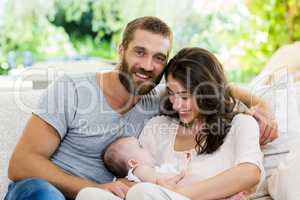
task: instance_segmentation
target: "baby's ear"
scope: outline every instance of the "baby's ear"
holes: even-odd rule
[[[129,164],[130,168],[134,168],[138,165],[138,161],[137,161],[134,159],[129,159],[128,162],[128,166]]]

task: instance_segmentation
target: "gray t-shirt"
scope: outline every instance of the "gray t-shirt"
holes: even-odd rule
[[[159,93],[157,89],[154,89],[149,93],[141,98],[137,104],[129,111],[125,114],[121,115],[112,109],[106,101],[104,96],[97,82],[96,73],[77,76],[63,76],[53,83],[44,93],[40,100],[38,109],[33,112],[56,129],[61,139],[60,145],[51,158],[54,163],[68,173],[100,183],[111,181],[114,177],[104,166],[101,155],[106,146],[120,136],[133,136],[138,137],[145,123],[151,118],[159,113]]]

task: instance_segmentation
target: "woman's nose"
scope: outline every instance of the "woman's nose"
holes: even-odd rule
[[[173,103],[172,108],[176,111],[178,111],[181,107],[181,100],[180,99],[175,97]]]

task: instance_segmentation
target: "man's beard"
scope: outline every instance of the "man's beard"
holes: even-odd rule
[[[138,72],[142,74],[153,76],[153,74],[145,71],[141,68],[140,70],[133,70],[129,71],[129,66],[127,62],[125,56],[120,63],[119,74],[119,79],[121,83],[130,94],[137,95],[144,95],[150,92],[160,81],[162,77],[163,73],[162,73],[157,77],[152,80],[153,81],[150,80],[146,82],[143,82],[139,84],[135,82],[133,77],[133,73]]]

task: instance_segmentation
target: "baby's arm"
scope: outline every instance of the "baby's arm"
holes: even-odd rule
[[[164,173],[156,172],[155,168],[153,167],[148,166],[144,165],[139,165],[141,166],[138,166],[134,169],[133,174],[137,177],[143,182],[148,182],[156,184],[158,179],[163,179],[172,177],[176,175],[177,174],[169,173]]]
[[[153,183],[155,184],[157,179],[157,175],[154,168],[149,166],[144,165],[140,165],[138,166],[134,169],[133,174],[137,177],[143,182],[148,182]]]
[[[153,167],[148,166],[144,165],[139,165],[134,169],[133,174],[137,177],[143,182],[157,183],[157,180],[161,180],[173,178],[178,176],[178,173],[166,172],[159,172]],[[198,175],[188,173],[184,173],[184,177],[176,184],[183,186],[185,185],[189,185],[195,182],[203,180],[203,177],[202,177]]]

